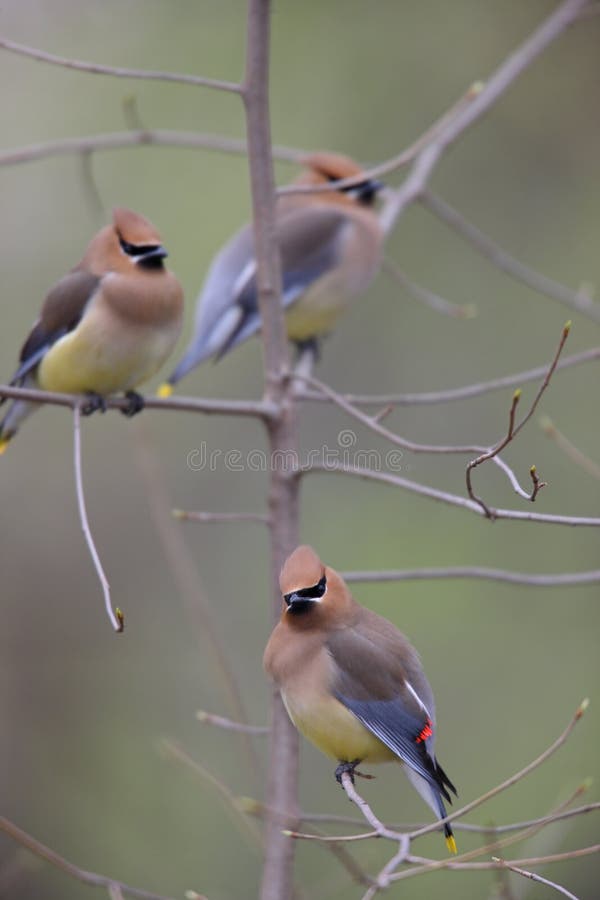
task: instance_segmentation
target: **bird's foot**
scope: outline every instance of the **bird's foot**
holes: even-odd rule
[[[101,411],[103,414],[106,410],[106,401],[104,397],[92,391],[85,393],[87,400],[81,407],[80,411],[83,416],[88,416],[97,411]]]
[[[348,774],[353,785],[354,783],[355,776],[361,774],[355,771],[356,767],[361,761],[359,758],[352,761],[345,761],[340,763],[335,770],[335,777],[338,784],[342,785],[342,775],[346,773]]]
[[[129,391],[124,395],[128,401],[128,405],[122,408],[121,412],[128,418],[132,417],[143,410],[145,406],[145,400],[140,394],[134,391]]]

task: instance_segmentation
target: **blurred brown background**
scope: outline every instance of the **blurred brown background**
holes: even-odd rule
[[[118,604],[128,617],[124,636],[113,636],[79,525],[73,482],[71,422],[68,411],[47,407],[27,423],[0,463],[2,609],[0,631],[0,812],[77,864],[177,898],[191,887],[215,900],[256,896],[261,857],[206,783],[160,752],[160,741],[170,736],[238,794],[260,797],[263,771],[254,770],[240,737],[200,725],[193,717],[198,708],[234,715],[222,672],[216,665],[198,602],[187,603],[166,560],[139,460],[157,464],[154,505],[214,510],[264,510],[265,474],[191,470],[186,460],[193,449],[265,449],[262,429],[251,422],[150,411],[132,423],[113,413],[84,421],[84,479],[92,528]],[[514,772],[551,743],[586,694],[595,702],[574,736],[552,761],[474,816],[473,821],[502,823],[542,815],[598,770],[598,587],[540,589],[483,582],[450,581],[355,587],[356,598],[395,621],[419,647],[438,701],[440,758],[466,802]],[[485,78],[556,4],[545,2],[321,2],[276,3],[273,20],[272,107],[274,141],[293,147],[338,149],[369,163],[391,157],[415,138],[477,79]],[[600,19],[591,19],[568,32],[447,155],[433,178],[433,187],[520,259],[569,286],[598,281]],[[187,293],[189,330],[197,291],[214,251],[250,214],[245,159],[201,151],[142,148],[95,155],[93,173],[105,214],[95,206],[76,156],[0,169],[2,273],[1,371],[6,379],[47,288],[76,262],[113,205],[129,205],[157,223]],[[503,275],[419,207],[401,219],[387,251],[410,275],[457,302],[477,304],[479,316],[466,322],[442,317],[409,298],[383,274],[327,343],[317,375],[342,391],[419,391],[466,384],[539,365],[550,359],[569,311]],[[598,566],[598,530],[487,521],[393,489],[317,475],[303,492],[302,535],[337,569],[475,564],[530,571],[576,571]],[[0,34],[52,52],[116,65],[174,70],[236,80],[243,67],[245,4],[241,2],[19,0],[0,8]],[[124,129],[123,100],[134,94],[143,125],[243,136],[242,104],[234,97],[190,87],[118,80],[68,71],[0,53],[2,147]],[[223,642],[251,722],[267,722],[269,692],[260,667],[268,629],[267,540],[259,525],[188,525],[175,528],[195,561],[214,628]],[[505,429],[510,390],[466,403],[398,409],[387,424],[415,441],[492,443]],[[563,456],[533,421],[505,456],[524,480],[532,462],[549,483],[535,510],[598,516],[600,486]],[[597,363],[558,374],[542,407],[588,455],[600,461]],[[0,835],[0,894],[15,900],[80,900],[93,892],[31,858]],[[260,344],[252,340],[218,365],[207,364],[182,383],[185,394],[253,398],[261,393]],[[362,894],[332,857],[317,845],[299,845],[297,874],[309,897],[353,898]],[[306,810],[351,814],[326,758],[302,745],[301,805]],[[399,771],[387,766],[364,791],[378,813],[391,820],[428,821],[430,816]],[[491,873],[434,873],[395,890],[403,898],[487,896],[494,890]],[[304,407],[302,413],[302,447],[336,447],[341,428],[355,429],[362,449],[384,446],[329,407]],[[464,491],[462,459],[404,456],[403,474],[454,492]],[[591,817],[553,826],[515,855],[552,852],[593,843],[596,833]],[[593,857],[546,871],[581,897],[592,897],[597,881]],[[526,508],[495,468],[478,470],[475,484],[496,505]],[[599,326],[576,315],[566,353],[598,344]],[[372,872],[390,851],[375,842],[354,852]],[[546,897],[542,887],[515,880],[515,896]],[[417,852],[442,854],[441,838],[434,834]],[[284,183],[296,170],[280,164],[276,176]],[[458,832],[461,849],[478,842]]]

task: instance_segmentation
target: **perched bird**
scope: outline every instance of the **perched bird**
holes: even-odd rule
[[[163,266],[167,255],[157,231],[147,219],[127,209],[117,207],[113,214],[113,223],[100,231],[91,241],[80,263],[56,284],[47,295],[40,314],[22,348],[19,366],[9,384],[60,392],[90,394],[90,401],[84,411],[88,413],[103,406],[104,396],[123,391],[131,399],[125,414],[132,415],[142,407],[144,401],[133,389],[154,374],[172,351],[181,329],[183,308],[183,294],[178,279]],[[38,404],[17,399],[11,405],[0,427],[0,454],[4,451],[22,420],[37,408]]]
[[[276,228],[282,263],[283,285],[283,303],[285,310],[288,339],[300,345],[314,344],[316,339],[330,331],[349,299],[365,290],[375,275],[380,264],[383,236],[374,205],[381,183],[366,178],[353,187],[323,192],[282,195],[277,199]],[[260,329],[252,225],[246,225],[219,252],[212,263],[198,301],[194,333],[186,352],[159,393],[169,395],[176,383],[207,357],[219,358]],[[306,168],[294,183],[300,185],[319,185],[363,174],[358,165],[345,156],[322,152],[308,156],[305,161]]]
[[[451,802],[448,790],[457,792],[434,755],[435,727],[434,699],[417,653],[406,638],[392,623],[361,606],[354,600],[340,575],[322,563],[312,547],[299,546],[286,561],[279,578],[285,606],[281,619],[271,635],[264,654],[264,668],[279,687],[286,708],[295,726],[322,751],[339,762],[335,774],[339,782],[344,771],[352,777],[357,764],[400,760],[412,785],[441,820],[447,816],[443,798]],[[456,844],[450,824],[443,825],[448,849],[455,854]]]

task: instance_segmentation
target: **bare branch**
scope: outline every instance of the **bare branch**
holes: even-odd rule
[[[294,475],[298,478],[320,473],[341,474],[391,485],[448,505],[455,506],[489,519],[479,504],[467,498],[434,488],[388,472],[377,471],[363,467],[337,464],[328,464],[312,463],[308,466],[300,467]],[[501,519],[578,527],[600,527],[600,517],[582,517],[540,513],[525,511],[490,507],[492,521]]]
[[[540,425],[545,434],[552,439],[568,458],[574,462],[589,474],[595,478],[600,479],[600,465],[581,452],[563,433],[559,431],[548,416],[543,416],[540,420]]]
[[[410,836],[411,840],[438,829],[440,825],[447,821],[455,821],[500,793],[513,786],[541,765],[564,744],[589,705],[589,701],[585,698],[576,711],[573,717],[565,729],[553,743],[535,759],[518,772],[494,788],[454,812],[449,816],[437,822],[412,832]]]
[[[398,570],[360,571],[353,571],[341,573],[347,582],[366,583],[438,579],[479,579],[541,587],[558,587],[568,585],[584,585],[600,582],[600,569],[582,572],[547,574],[524,573],[492,568],[473,566],[457,566],[455,567],[442,567]]]
[[[303,374],[294,373],[293,377],[301,380],[318,389],[349,415],[392,443],[404,449],[417,454],[469,454],[475,452],[480,453],[482,457],[491,459],[502,470],[509,480],[515,492],[528,501],[532,496],[521,487],[515,474],[508,464],[499,456],[499,452],[492,453],[489,449],[474,445],[443,445],[419,444],[404,438],[381,425],[381,421],[388,412],[387,408],[374,416],[370,416],[348,402],[344,397],[316,378]]]
[[[482,382],[451,389],[431,392],[374,395],[345,393],[340,395],[347,402],[356,405],[384,405],[401,406],[445,404],[454,401],[468,399],[536,380],[546,375],[548,368],[547,364],[526,371]],[[560,359],[557,364],[556,371],[600,359],[600,346]],[[331,398],[318,391],[303,391],[298,398],[305,401],[331,402]]]
[[[480,505],[487,517],[493,517],[491,510],[473,490],[471,473],[477,467],[486,461],[494,459],[516,437],[533,415],[543,395],[549,384],[570,331],[571,323],[567,322],[564,326],[556,352],[543,381],[535,395],[528,411],[520,422],[516,426],[515,421],[516,413],[522,390],[518,389],[514,392],[509,414],[509,423],[506,436],[491,449],[469,462],[466,471],[466,481],[469,497]],[[535,466],[531,466],[530,471],[534,489],[528,499],[534,502],[540,489],[546,485],[539,480]]]
[[[265,387],[265,398],[277,403],[279,415],[267,423],[271,453],[298,451],[297,414],[292,382],[287,378],[289,366],[282,297],[282,279],[280,253],[276,237],[275,196],[269,110],[270,0],[247,0],[246,69],[242,95],[245,106],[253,219],[254,249],[257,267],[256,278],[261,325]],[[265,832],[265,857],[260,892],[260,900],[279,900],[293,894],[294,844],[283,836],[281,827],[294,827],[297,821],[298,735],[287,714],[278,690],[274,686],[271,701],[271,726],[266,797],[269,810]],[[272,468],[269,480],[271,621],[278,620],[281,603],[278,577],[285,558],[299,542],[298,480],[290,480],[282,469]]]
[[[449,123],[479,94],[483,86],[481,82],[475,82],[467,90],[455,103],[418,138],[407,148],[397,155],[376,165],[363,168],[360,175],[333,181],[326,185],[289,185],[279,188],[277,193],[281,195],[289,194],[316,193],[327,192],[332,190],[342,190],[355,186],[366,178],[375,179],[404,167],[409,163],[446,128]]]
[[[128,148],[140,146],[158,146],[188,149],[199,149],[236,155],[246,155],[247,151],[246,141],[242,140],[197,132],[175,131],[162,129],[144,129],[63,139],[24,146],[0,153],[0,166],[32,162],[55,156],[79,154],[89,154],[94,152]],[[302,151],[276,145],[273,149],[273,156],[279,160],[297,164],[306,154]]]
[[[600,810],[600,802],[595,802],[578,807],[519,822],[494,827],[494,833],[498,834],[527,829],[533,826],[546,826],[550,824]],[[348,841],[352,842],[365,840],[378,836],[378,831],[361,832],[357,834],[345,835],[320,835],[296,831],[288,833],[290,837],[303,840],[342,842]],[[327,814],[318,814],[302,813],[300,817],[302,822],[327,822],[357,826],[363,823],[357,818]],[[452,826],[454,831],[459,831],[484,834],[489,833],[489,825],[479,825],[453,821]],[[392,824],[388,826],[395,831],[410,831],[425,827],[425,825],[413,825],[406,823]],[[575,792],[575,796],[580,795],[585,788],[580,788]]]
[[[410,296],[437,312],[452,318],[469,319],[477,315],[477,308],[472,304],[463,305],[452,303],[436,293],[410,280],[399,266],[393,260],[386,258],[383,262],[383,271],[387,272]]]
[[[440,130],[436,137],[419,153],[407,178],[382,213],[381,221],[385,232],[391,231],[403,211],[422,194],[433,171],[443,153],[462,133],[488,110],[536,58],[575,21],[582,10],[586,7],[588,0],[565,0],[555,10],[533,33],[526,41],[505,60],[471,101]]]
[[[417,875],[426,874],[432,871],[443,869],[470,870],[491,870],[504,867],[506,863],[498,863],[493,861],[485,862],[461,862],[455,859],[439,860],[428,860],[417,857],[411,857],[410,862],[420,862],[420,866],[396,873],[389,880],[394,882]],[[590,846],[544,856],[532,857],[506,861],[511,865],[543,865],[548,863],[565,861],[599,853],[600,849],[600,844]]]
[[[241,89],[239,84],[226,81],[212,79],[199,76],[168,72],[125,68],[92,63],[59,56],[14,42],[0,37],[0,48],[44,63],[93,74],[99,74],[122,78],[127,78],[168,82],[208,88],[235,93],[239,93]]]
[[[256,417],[268,421],[277,411],[276,405],[269,401],[216,400],[209,398],[202,398],[173,396],[166,398],[148,396],[144,398],[144,407],[150,409],[197,412],[209,415],[240,416]],[[38,389],[15,387],[8,385],[0,385],[0,398],[7,398],[29,400],[34,402],[67,407],[74,409],[81,401],[81,395],[49,392]],[[106,409],[126,410],[128,402],[125,397],[112,396],[105,399]]]
[[[182,521],[191,521],[203,523],[246,523],[250,522],[268,525],[270,520],[268,516],[263,514],[255,513],[236,512],[230,513],[213,513],[201,511],[187,511],[179,509],[172,509],[172,516],[176,519]]]
[[[234,721],[228,718],[209,713],[203,710],[198,710],[195,715],[197,720],[204,724],[209,724],[227,730],[253,735],[261,735],[268,734],[269,728],[265,726],[253,726],[245,723]]]
[[[25,847],[31,852],[74,879],[87,885],[109,889],[118,888],[122,894],[142,900],[173,900],[171,898],[130,886],[115,879],[82,869],[62,857],[54,851],[34,838],[4,817],[0,817],[0,830],[6,834],[13,840]]]
[[[428,190],[422,193],[419,200],[428,210],[460,235],[477,251],[492,262],[499,269],[539,293],[543,294],[580,313],[600,322],[600,304],[594,302],[590,296],[582,291],[576,292],[542,274],[535,271],[514,258],[439,196]]]
[[[76,493],[81,527],[102,589],[106,611],[115,633],[121,633],[124,628],[124,616],[119,607],[113,610],[109,584],[92,536],[87,514],[83,486],[81,466],[80,408],[79,400],[73,407],[74,445],[74,466]]]
[[[196,759],[192,758],[177,742],[169,739],[162,739],[158,748],[168,757],[183,765],[197,776],[203,782],[211,787],[222,802],[225,810],[236,827],[244,836],[252,847],[258,850],[262,848],[262,837],[254,821],[247,816],[228,787]]]
[[[560,885],[539,875],[522,869],[509,863],[505,860],[497,857],[492,857],[492,861],[502,864],[505,868],[510,870],[527,878],[550,887],[572,900],[578,900],[578,898],[573,894]]]

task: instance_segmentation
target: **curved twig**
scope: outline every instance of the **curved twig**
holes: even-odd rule
[[[110,587],[91,533],[86,507],[83,486],[81,466],[80,410],[80,401],[73,405],[74,445],[74,468],[77,499],[81,526],[103,593],[106,612],[113,628],[117,634],[124,630],[124,614],[118,606],[113,610],[110,591]]]

